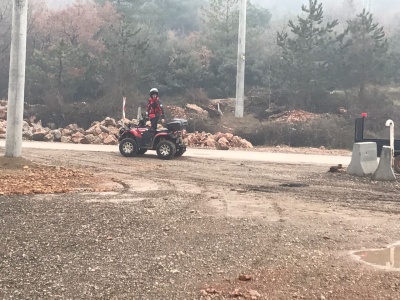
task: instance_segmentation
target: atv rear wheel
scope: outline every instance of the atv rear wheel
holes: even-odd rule
[[[178,147],[176,150],[175,157],[181,157],[185,152],[187,150],[181,147]]]
[[[138,146],[135,140],[134,140],[130,138],[126,138],[121,141],[119,145],[119,150],[122,155],[126,157],[132,157],[137,155],[138,153]]]
[[[397,173],[400,173],[400,155],[399,155],[395,157],[394,160],[394,168]]]
[[[176,148],[175,144],[170,141],[167,140],[159,142],[156,149],[157,153],[157,155],[162,159],[168,160],[174,157],[176,153]]]

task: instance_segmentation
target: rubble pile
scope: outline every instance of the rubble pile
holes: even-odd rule
[[[319,117],[319,115],[301,110],[290,110],[278,114],[272,115],[268,119],[278,122],[287,123],[293,123],[306,122],[312,120],[313,120]]]
[[[185,109],[190,113],[194,113],[198,115],[205,116],[203,117],[208,117],[208,112],[199,106],[195,104],[186,104]]]
[[[189,133],[185,138],[185,143],[190,147],[213,148],[220,150],[227,150],[231,148],[246,148],[248,149],[253,148],[253,145],[248,141],[238,136],[234,136],[233,134],[229,133],[223,133],[219,132],[214,135],[204,132],[199,133],[198,131],[193,133]]]
[[[101,144],[114,145],[118,144],[118,131],[122,126],[122,120],[117,123],[113,118],[107,118],[100,122],[96,122],[92,123],[90,128],[86,130],[80,127],[76,124],[71,124],[64,128],[55,129],[51,129],[47,127],[43,127],[40,121],[36,123],[34,123],[23,121],[23,130],[22,135],[24,140],[70,143],[93,144]],[[7,120],[0,120],[0,138],[6,138],[6,130]],[[130,123],[134,123],[132,120]]]
[[[134,120],[125,119],[117,121],[108,117],[100,122],[93,122],[87,130],[81,128],[76,124],[70,124],[64,128],[54,129],[47,127],[43,127],[41,121],[35,122],[33,117],[23,121],[23,140],[55,142],[85,144],[95,144],[118,145],[118,133],[123,124],[137,124],[139,120]],[[218,133],[214,135],[204,132],[188,133],[184,138],[187,145],[193,147],[214,148],[222,150],[226,150],[232,148],[253,148],[252,144],[246,140],[234,135],[230,133]],[[167,106],[173,117],[186,118],[188,112],[205,115],[209,112],[194,104],[189,104],[184,108]],[[6,139],[6,128],[7,122],[6,118],[7,110],[7,102],[0,99],[0,139]]]
[[[0,100],[0,123],[2,119],[5,120],[6,120],[7,116],[7,101],[3,100]]]
[[[172,106],[166,105],[165,107],[166,109],[169,113],[172,118],[178,118],[187,119],[187,113],[184,108],[176,106]]]

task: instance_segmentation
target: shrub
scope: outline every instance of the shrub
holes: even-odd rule
[[[234,134],[246,139],[256,146],[265,145],[269,146],[286,145],[296,147],[318,147],[322,146],[329,148],[351,149],[353,143],[354,133],[354,126],[349,124],[345,119],[334,116],[327,116],[305,123],[292,124],[286,123],[268,122],[261,126],[254,127],[245,131],[237,130]]]

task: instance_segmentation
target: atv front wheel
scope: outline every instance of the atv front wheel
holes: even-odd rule
[[[157,153],[157,155],[162,159],[168,160],[174,157],[176,153],[176,148],[175,144],[170,141],[167,140],[159,142],[156,149]]]
[[[132,157],[137,155],[138,153],[138,146],[135,140],[134,140],[130,138],[126,138],[121,141],[119,145],[119,150],[122,155],[126,157]]]

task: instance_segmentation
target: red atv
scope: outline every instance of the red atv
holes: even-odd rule
[[[122,155],[127,157],[131,157],[144,154],[149,150],[156,150],[158,156],[163,159],[167,160],[176,157],[181,157],[186,150],[186,146],[183,141],[183,134],[187,124],[187,120],[181,119],[174,119],[173,121],[166,124],[167,129],[154,130],[145,125],[145,121],[142,117],[138,125],[128,126],[130,125],[124,127],[119,130],[119,150]]]

